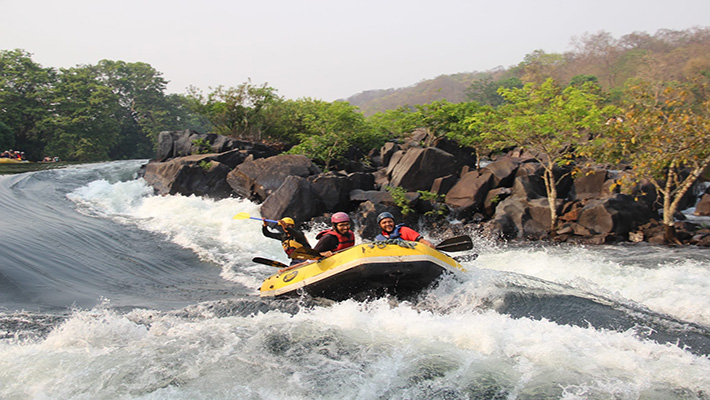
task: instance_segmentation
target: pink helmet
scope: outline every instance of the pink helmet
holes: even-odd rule
[[[342,212],[337,212],[333,214],[331,218],[331,222],[334,224],[345,222],[350,222],[350,218],[346,213]]]

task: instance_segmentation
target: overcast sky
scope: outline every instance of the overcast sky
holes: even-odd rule
[[[149,63],[169,81],[168,92],[184,93],[191,84],[206,92],[219,85],[236,86],[250,78],[254,84],[267,83],[286,98],[312,97],[328,101],[345,98],[366,90],[404,87],[444,74],[490,70],[498,66],[508,67],[520,63],[525,55],[539,48],[550,53],[571,50],[571,39],[587,33],[609,32],[616,38],[639,30],[653,35],[659,29],[681,30],[710,25],[710,0],[485,0],[362,0],[358,1],[322,0],[168,0],[0,0],[0,50],[23,49],[33,54],[33,60],[45,67],[63,68],[84,64],[94,64],[103,59]]]

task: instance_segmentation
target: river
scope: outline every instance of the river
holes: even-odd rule
[[[259,216],[259,205],[240,199],[211,200],[192,196],[157,196],[136,174],[146,159],[82,165],[0,176],[0,399],[710,399],[710,249],[637,245],[591,246],[492,243],[474,236],[476,259],[462,262],[468,271],[461,279],[448,278],[414,302],[399,302],[392,299],[336,303],[312,299],[261,300],[257,288],[276,269],[250,261],[256,256],[287,262],[278,241],[263,238],[259,221],[232,219],[239,211]],[[312,244],[321,226],[305,232]],[[422,232],[434,242],[445,239],[432,232]]]

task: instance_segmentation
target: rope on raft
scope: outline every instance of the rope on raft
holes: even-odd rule
[[[374,248],[376,246],[381,249],[385,248],[388,245],[397,245],[401,247],[412,249],[416,247],[416,242],[411,242],[405,241],[401,239],[389,239],[382,241],[375,241],[368,245],[370,248]]]

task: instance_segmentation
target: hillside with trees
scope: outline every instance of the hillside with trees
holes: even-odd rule
[[[543,50],[536,50],[528,54],[519,64],[507,68],[499,67],[488,71],[444,75],[403,88],[369,91],[357,94],[345,100],[359,108],[366,116],[403,106],[426,104],[444,99],[455,103],[463,101],[476,101],[482,104],[498,105],[503,100],[497,92],[498,87],[521,87],[526,83],[541,83],[550,77],[562,85],[587,80],[595,80],[602,89],[611,93],[613,98],[618,98],[626,82],[632,78],[650,78],[668,80],[682,79],[710,67],[710,27],[698,27],[686,30],[660,30],[654,34],[635,32],[616,38],[607,32],[583,35],[572,39],[572,50],[564,53],[548,53]]]

